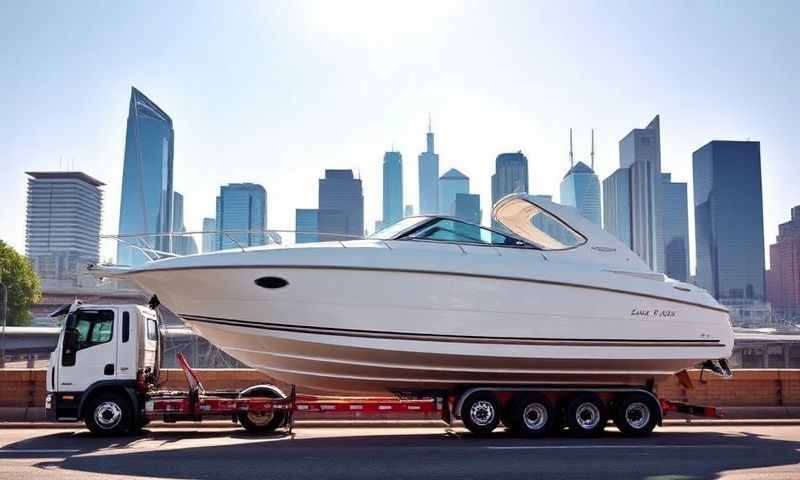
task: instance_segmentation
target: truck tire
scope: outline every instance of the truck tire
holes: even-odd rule
[[[493,431],[500,421],[500,408],[498,400],[492,393],[479,391],[469,395],[463,402],[460,413],[462,422],[467,429],[474,434],[479,435],[485,435]]]
[[[510,427],[513,432],[517,434],[529,437],[537,437],[544,436],[552,430],[557,422],[557,411],[551,402],[543,395],[533,393],[531,394],[519,395],[511,399],[509,407],[509,415]]]
[[[255,412],[241,412],[236,415],[239,422],[246,431],[252,434],[265,434],[273,432],[285,423],[287,412],[282,410],[273,410],[271,412],[262,414]],[[270,389],[260,388],[250,390],[239,396],[242,397],[257,397],[280,398],[280,394]]]
[[[89,401],[87,407],[84,411],[84,418],[87,428],[94,434],[100,436],[118,436],[126,434],[130,431],[132,426],[134,413],[129,400],[122,394],[114,392],[100,393],[92,397]]]
[[[620,399],[615,402],[614,411],[614,422],[618,429],[624,434],[628,436],[641,437],[650,434],[657,424],[659,419],[659,405],[652,396],[642,393],[635,392],[623,395]]]
[[[600,434],[604,430],[608,420],[608,408],[601,398],[592,393],[581,393],[574,397],[570,402],[566,410],[566,422],[570,431],[579,435],[586,436],[595,436]]]

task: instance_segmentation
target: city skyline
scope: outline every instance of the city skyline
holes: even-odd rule
[[[597,176],[605,179],[616,164],[616,143],[634,124],[661,113],[663,169],[677,182],[688,182],[691,205],[691,153],[711,139],[754,139],[762,142],[765,243],[774,237],[787,209],[800,201],[786,174],[794,163],[792,117],[799,104],[790,80],[798,73],[798,60],[783,47],[797,43],[798,33],[779,5],[772,10],[736,4],[722,11],[707,5],[613,7],[589,2],[582,8],[513,4],[500,13],[485,2],[468,11],[447,3],[422,10],[422,6],[356,9],[351,5],[338,13],[328,6],[293,5],[284,11],[272,6],[220,8],[187,21],[180,5],[164,6],[158,19],[112,6],[2,5],[3,38],[13,54],[2,59],[5,70],[28,73],[0,79],[5,91],[13,94],[0,133],[0,143],[5,149],[0,200],[11,205],[24,202],[24,170],[55,170],[61,162],[107,182],[103,234],[116,232],[128,90],[133,83],[169,112],[176,122],[175,188],[186,195],[186,228],[199,231],[202,218],[214,213],[213,194],[221,184],[246,181],[262,183],[276,200],[268,206],[273,228],[292,228],[295,208],[313,204],[317,192],[309,185],[327,168],[352,168],[364,179],[365,225],[380,217],[380,164],[374,160],[393,141],[406,156],[404,194],[418,208],[415,156],[426,147],[422,135],[429,111],[435,120],[441,173],[455,166],[471,177],[473,191],[482,195],[483,223],[488,223],[492,161],[501,152],[522,150],[530,160],[532,193],[555,194],[562,173],[563,143],[556,141],[570,125],[583,132],[597,128]],[[15,248],[24,249],[24,208],[0,215],[0,232]],[[387,14],[419,22],[393,22],[387,34],[367,47],[361,42]],[[239,28],[206,45],[196,32],[205,31],[220,18]],[[188,34],[165,50],[163,33],[184,27]],[[34,21],[47,25],[41,37],[31,38],[23,26]],[[101,46],[95,57],[84,59],[79,52],[89,41]],[[566,17],[577,30],[566,36],[555,27]],[[632,30],[619,32],[605,19],[630,24]],[[581,49],[587,54],[581,63],[563,63]],[[639,40],[649,34],[666,40],[645,45]],[[230,82],[230,71],[241,72],[245,81]],[[86,29],[99,14],[105,19]],[[433,75],[431,58],[440,59]],[[332,57],[341,68],[331,70]],[[585,146],[575,153],[585,157]]]

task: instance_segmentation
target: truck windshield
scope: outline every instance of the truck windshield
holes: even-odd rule
[[[108,342],[112,339],[113,333],[113,323],[114,315],[112,310],[79,310],[69,315],[66,322],[66,328],[77,330],[77,350],[85,349],[91,346]]]

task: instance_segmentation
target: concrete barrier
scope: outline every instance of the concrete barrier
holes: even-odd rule
[[[658,397],[676,401],[685,401],[693,404],[724,407],[729,419],[785,419],[800,418],[800,369],[741,369],[735,371],[731,379],[723,379],[707,372],[700,379],[700,371],[696,370],[688,372],[695,388],[688,390],[682,387],[674,377],[655,385]],[[46,369],[0,369],[0,422],[23,421],[40,421],[44,419],[44,401],[46,393]],[[262,373],[249,369],[199,369],[197,372],[207,390],[239,389],[260,383],[272,383],[288,390],[288,386],[275,381]],[[186,389],[186,381],[183,372],[177,369],[164,369],[161,374],[162,389]],[[378,418],[372,415],[362,416],[355,412],[332,416],[328,414],[323,416],[298,413],[298,418],[328,418],[351,419]],[[410,414],[406,418],[420,419],[422,415]],[[299,388],[298,393],[317,393]],[[393,415],[385,418],[399,419]]]

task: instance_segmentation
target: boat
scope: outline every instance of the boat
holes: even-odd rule
[[[185,321],[191,328],[236,359],[282,382],[328,392],[375,393],[404,393],[446,391],[477,385],[631,385],[642,386],[702,363],[724,373],[734,342],[728,311],[703,289],[652,271],[632,250],[574,209],[528,194],[512,194],[498,201],[491,215],[500,227],[491,229],[445,216],[410,216],[367,238],[281,246],[271,245],[157,260],[135,268],[93,267],[94,272],[131,281]]]

